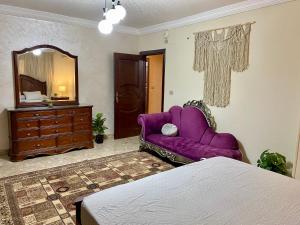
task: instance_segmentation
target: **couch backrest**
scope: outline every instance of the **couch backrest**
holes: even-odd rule
[[[195,141],[199,142],[209,125],[204,114],[203,115],[202,111],[195,107],[189,106],[183,108],[178,106],[177,106],[170,108],[170,112],[172,116],[172,123],[176,125],[178,127],[179,131],[179,136],[189,138]]]
[[[179,130],[180,130],[181,124],[181,113],[183,108],[179,106],[173,106],[169,111],[172,117],[172,124],[176,125]]]

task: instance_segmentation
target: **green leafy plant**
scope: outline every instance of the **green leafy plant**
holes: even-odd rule
[[[106,118],[103,118],[103,114],[101,113],[97,113],[95,118],[93,118],[92,124],[93,130],[96,134],[97,135],[103,135],[105,134],[105,130],[108,129],[104,124],[106,120]]]
[[[257,166],[261,168],[275,172],[283,175],[287,175],[287,166],[286,157],[278,153],[276,153],[268,152],[271,150],[265,150],[261,155],[258,161],[257,162]]]

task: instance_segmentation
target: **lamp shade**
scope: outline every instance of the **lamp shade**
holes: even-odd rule
[[[111,23],[108,20],[104,19],[103,20],[99,22],[98,27],[99,31],[103,34],[109,34],[113,31],[113,27]]]
[[[127,13],[126,10],[122,5],[119,4],[115,6],[115,10],[117,11],[118,17],[121,19],[119,20],[123,20],[126,16]]]
[[[66,90],[66,86],[62,85],[61,84],[58,88],[58,91],[64,93]]]
[[[117,10],[115,9],[117,8],[113,8],[109,10],[108,10],[105,16],[106,16],[106,18],[110,23],[114,25],[114,24],[118,24],[119,23],[121,18],[120,17]]]

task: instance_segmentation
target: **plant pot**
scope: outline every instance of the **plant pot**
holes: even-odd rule
[[[96,135],[95,140],[96,143],[98,144],[102,144],[103,143],[104,135]]]

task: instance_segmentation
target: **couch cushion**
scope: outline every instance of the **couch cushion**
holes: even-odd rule
[[[184,154],[185,156],[186,157],[191,159],[197,161],[204,158],[209,158],[221,156],[235,159],[240,160],[242,159],[242,156],[240,152],[241,151],[229,149],[224,149],[213,147],[212,146],[197,144],[199,145],[194,145],[194,147],[185,152],[180,152],[180,154]]]
[[[216,132],[210,127],[208,127],[202,137],[200,143],[204,145],[209,145],[213,139],[216,134]]]
[[[226,149],[222,149],[198,143],[189,138],[177,137],[170,137],[164,136],[160,134],[153,134],[146,137],[146,141],[147,141],[164,148],[172,152],[176,153],[192,160],[197,161],[203,158],[209,158],[218,156],[222,156],[237,159],[241,159],[241,153],[236,150]]]
[[[204,115],[200,110],[195,107],[188,106],[188,107],[183,108],[181,114],[181,125],[179,131],[179,136],[191,139],[197,142],[199,142],[201,139],[206,130],[209,126],[207,121]]]

